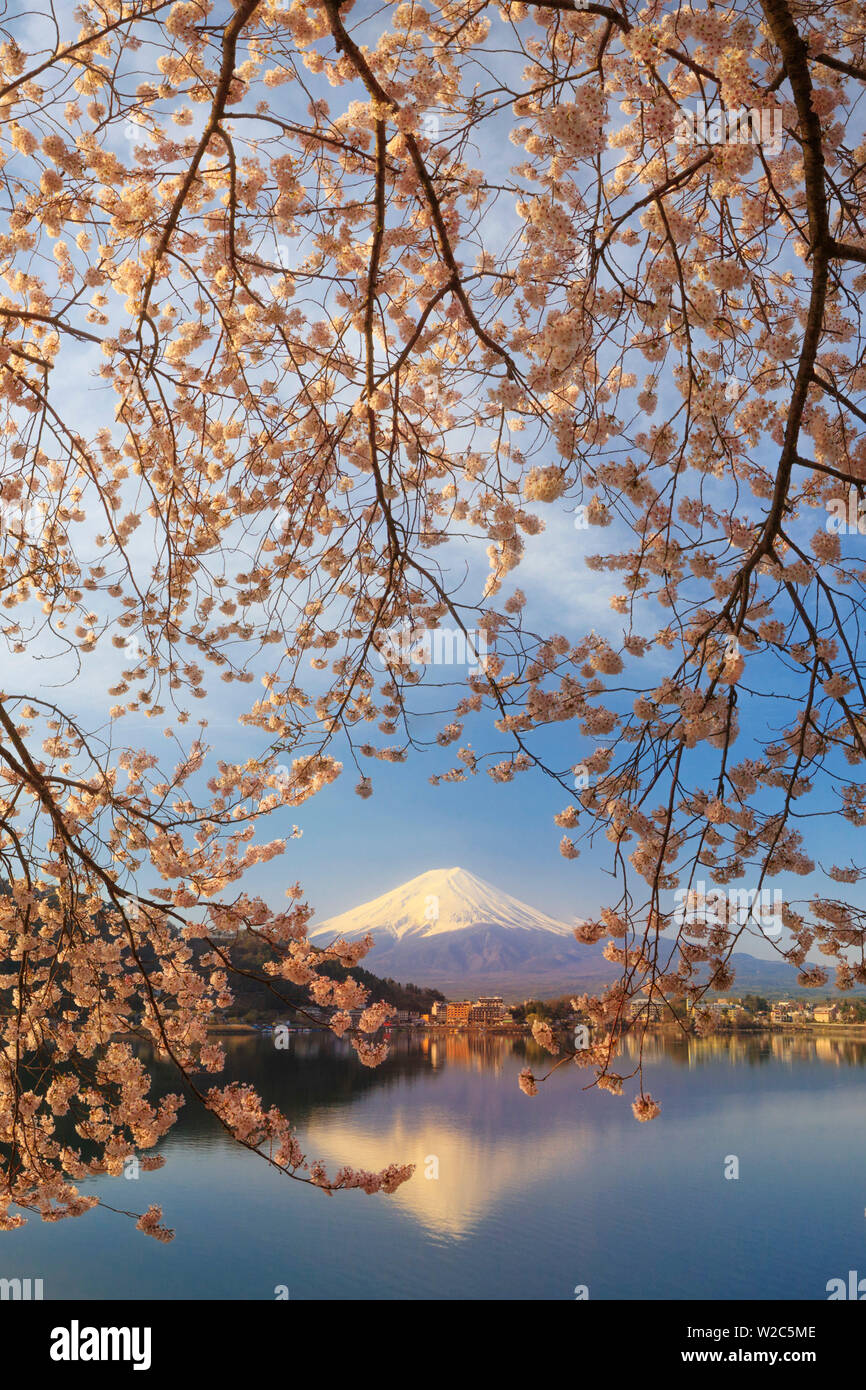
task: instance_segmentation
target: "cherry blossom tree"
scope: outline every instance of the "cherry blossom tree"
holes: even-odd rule
[[[707,990],[730,988],[735,944],[762,922],[727,886],[819,874],[805,835],[811,818],[857,827],[866,820],[866,692],[859,667],[863,564],[858,508],[866,486],[860,299],[866,287],[866,143],[858,103],[866,73],[866,16],[852,3],[579,3],[557,0],[359,6],[334,0],[88,0],[74,9],[44,1],[0,28],[0,398],[0,588],[6,645],[0,700],[0,1139],[4,1154],[0,1226],[79,1214],[97,1202],[76,1186],[154,1148],[188,1095],[284,1175],[325,1188],[393,1192],[412,1168],[327,1174],[247,1085],[211,1085],[224,1061],[206,1026],[230,1001],[237,942],[254,937],[267,950],[267,985],[301,984],[369,1066],[383,1059],[386,1013],[350,976],[369,943],[313,947],[300,885],[276,912],[241,881],[288,846],[266,826],[342,775],[374,794],[376,764],[457,746],[433,781],[544,775],[562,786],[561,854],[605,853],[618,887],[579,939],[606,943],[615,984],[579,1004],[592,1024],[587,1048],[542,1029],[537,1041],[606,1090],[622,1092],[617,1043],[643,1000],[708,1029]],[[575,516],[575,561],[615,586],[607,635],[540,632],[512,573],[553,510]],[[866,920],[840,893],[865,873],[855,860],[819,867],[826,887],[801,904],[786,892],[772,946],[808,986],[828,981],[812,950],[834,962],[839,989],[866,983]],[[484,650],[462,684],[436,683],[439,723],[431,735],[424,669],[399,633],[434,632],[446,625]],[[253,685],[240,720],[257,756],[212,764],[206,720],[192,717],[222,684]],[[176,1065],[181,1090],[155,1106],[133,1034]],[[74,679],[47,696],[34,657],[104,686],[105,708],[78,709]],[[538,731],[570,721],[582,775],[542,758]],[[452,562],[456,543],[486,558],[486,581]],[[638,1059],[635,1116],[657,1114]],[[159,1239],[169,1235],[153,1207],[137,1223]]]

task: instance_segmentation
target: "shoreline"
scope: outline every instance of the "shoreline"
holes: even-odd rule
[[[866,1040],[866,1021],[859,1023],[765,1023],[730,1025],[721,1024],[709,1034],[698,1035],[688,1029],[688,1036],[745,1035],[764,1033],[785,1033],[812,1035],[849,1036]],[[407,1033],[415,1035],[435,1036],[465,1034],[476,1036],[531,1037],[531,1028],[521,1025],[498,1026],[460,1025],[423,1025],[397,1024],[388,1029],[390,1033]],[[271,1035],[277,1026],[288,1026],[291,1031],[330,1032],[326,1025],[314,1022],[303,1024],[278,1024],[258,1026],[240,1023],[225,1023],[209,1025],[207,1029],[208,1034],[235,1036]],[[683,1035],[683,1030],[677,1023],[653,1021],[646,1024],[647,1030]]]
[[[487,1036],[529,1036],[532,1030],[522,1025],[495,1026],[471,1025],[418,1025],[401,1023],[392,1025],[386,1030],[392,1033],[401,1032],[420,1034],[469,1033]],[[324,1023],[317,1022],[284,1024],[280,1023],[261,1025],[223,1023],[208,1025],[207,1030],[208,1034],[249,1035],[259,1034],[268,1035],[278,1026],[286,1026],[292,1031],[302,1030],[312,1032],[316,1031],[331,1032]]]
[[[745,1035],[764,1033],[786,1033],[811,1035],[850,1036],[866,1040],[866,1022],[860,1023],[778,1023],[727,1025],[722,1024],[709,1033],[699,1035],[689,1029],[686,1035],[712,1037],[720,1034]],[[672,1032],[682,1036],[683,1031],[678,1024],[670,1022],[655,1022],[647,1024],[647,1028],[663,1032]]]

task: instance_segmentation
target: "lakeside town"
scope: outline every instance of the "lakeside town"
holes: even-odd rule
[[[527,1009],[530,1004],[538,1005],[540,1001],[525,1001],[523,1005],[506,1006],[502,996],[483,996],[479,998],[459,1001],[434,1000],[427,1011],[394,1008],[386,1032],[394,1028],[420,1028],[433,1027],[528,1030],[531,1022]],[[305,1026],[326,1025],[334,1009],[305,1005],[298,1013],[299,1019],[262,1023],[226,1024],[223,1028],[233,1031],[259,1031],[269,1033],[286,1026],[302,1032]],[[360,1009],[346,1010],[352,1027],[357,1027],[364,1011]]]
[[[731,1027],[748,1026],[788,1025],[801,1026],[837,1024],[850,1026],[866,1024],[866,1001],[825,1002],[813,1004],[810,1000],[802,998],[776,1000],[771,1003],[764,999],[757,1001],[764,1007],[755,1007],[755,996],[747,996],[743,999],[721,999],[712,1001],[706,1006],[716,1017],[718,1021]]]
[[[551,1000],[526,999],[521,1003],[506,1004],[502,996],[484,996],[456,1001],[434,1000],[427,1011],[395,1008],[386,1029],[449,1029],[531,1033],[533,1023],[541,1021],[562,1026],[573,1026],[590,1021],[571,997]],[[828,1026],[866,1028],[866,1000],[813,1002],[805,997],[774,1000],[755,994],[702,1001],[700,1012],[710,1015],[716,1028],[726,1031],[777,1028],[806,1028]],[[631,1002],[627,1013],[631,1024],[692,1030],[697,1022],[696,1011],[684,1005],[671,1006],[643,998]],[[218,1026],[217,1031],[271,1033],[279,1029],[298,1031],[327,1026],[332,1009],[309,1005],[287,1020],[231,1022]],[[352,1027],[358,1027],[363,1009],[348,1010]]]
[[[866,1000],[825,1001],[815,1002],[803,997],[769,1000],[760,994],[747,994],[741,997],[726,997],[702,1001],[700,1011],[710,1014],[716,1026],[728,1029],[782,1027],[808,1027],[817,1025],[866,1026]],[[660,1025],[686,1023],[695,1011],[683,1006],[670,1007],[651,1000],[634,1000],[629,1011],[632,1019]]]

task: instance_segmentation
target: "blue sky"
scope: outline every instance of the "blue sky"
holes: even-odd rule
[[[300,826],[304,836],[289,843],[284,857],[251,873],[248,883],[279,907],[286,884],[299,880],[320,918],[351,907],[431,868],[460,865],[563,920],[591,915],[620,891],[606,873],[609,846],[602,837],[595,852],[583,847],[579,860],[566,862],[557,851],[560,834],[552,816],[566,805],[566,795],[538,770],[521,774],[510,784],[494,784],[483,771],[460,785],[430,786],[428,778],[454,764],[453,749],[411,753],[405,765],[373,764],[374,795],[365,801],[352,792],[358,776],[349,764],[340,780],[293,813],[280,810],[258,838]],[[546,524],[542,535],[526,538],[525,562],[511,575],[503,597],[518,584],[529,595],[529,626],[541,633],[561,632],[574,641],[594,628],[618,644],[624,622],[609,609],[609,597],[619,586],[617,579],[586,570],[584,554],[617,549],[619,523],[605,532],[575,530],[570,512],[576,498],[538,509]],[[91,377],[102,361],[98,348],[66,354],[54,385],[55,399],[89,434],[95,421],[110,424],[115,400],[109,388]],[[210,768],[218,758],[236,762],[261,750],[261,740],[236,724],[246,698],[260,694],[261,686],[225,687],[214,677],[208,702],[192,703],[193,718],[204,712],[209,720]],[[116,657],[84,657],[81,675],[57,693],[72,713],[85,714],[108,707],[103,691],[118,675],[107,664]],[[4,685],[23,692],[37,684],[45,694],[69,673],[69,666],[38,663],[32,650],[3,669]],[[574,723],[542,731],[535,740],[560,770],[582,761],[592,746]],[[838,843],[856,833],[826,821],[809,830],[808,853],[828,861],[838,855]],[[500,197],[484,221],[492,245],[506,241],[516,226],[512,202]],[[486,170],[493,179],[519,160],[519,152],[504,139],[490,141],[483,153]],[[455,543],[447,557],[456,571],[468,561],[479,594],[484,544],[465,551]],[[156,742],[154,724],[127,719],[118,731],[125,742]],[[327,93],[334,114],[358,94],[347,88]],[[467,724],[465,737],[481,750],[490,743],[479,723]],[[662,381],[660,420],[679,395]],[[651,633],[658,615],[646,604],[641,613],[642,631]],[[145,526],[133,544],[142,565],[148,561]],[[640,673],[649,684],[662,667],[653,657]],[[281,96],[289,111],[300,94],[287,87]],[[264,654],[253,667],[257,681],[270,666]],[[511,123],[510,113],[499,118],[503,136]],[[493,735],[494,746],[505,747],[503,738]],[[614,102],[611,122],[621,120]]]
[[[374,795],[364,800],[353,793],[358,774],[346,758],[344,775],[296,811],[280,810],[259,830],[259,840],[289,833],[296,822],[304,834],[288,843],[285,856],[253,871],[244,882],[279,908],[286,885],[299,880],[319,919],[353,907],[428,869],[459,865],[564,921],[592,915],[619,896],[619,886],[610,876],[609,846],[602,836],[575,861],[567,861],[557,851],[561,833],[552,819],[569,801],[563,790],[537,769],[522,773],[510,784],[494,784],[484,771],[460,784],[429,785],[429,777],[454,765],[456,746],[409,753],[406,764],[363,763],[363,770],[373,775]],[[593,629],[619,644],[625,620],[611,611],[608,598],[620,587],[619,577],[588,571],[584,556],[614,550],[627,533],[619,521],[605,531],[576,529],[572,512],[576,497],[552,504],[533,508],[545,523],[540,536],[526,536],[524,562],[510,575],[504,594],[519,586],[528,594],[528,625],[539,633],[561,632],[576,641]],[[80,674],[64,686],[71,669],[66,661],[37,661],[34,649],[10,662],[3,676],[7,690],[23,692],[35,687],[90,723],[96,710],[108,711],[105,690],[126,663],[121,654],[100,649],[100,654],[82,658]],[[259,681],[274,659],[266,651],[251,663],[257,682],[248,687],[224,686],[211,670],[209,700],[187,702],[194,718],[206,716],[209,776],[217,760],[238,761],[262,751],[261,737],[238,725],[238,716],[261,691]],[[99,360],[95,353],[77,354],[60,393],[61,405],[92,420],[105,414],[111,395],[90,375]],[[536,732],[533,743],[545,750],[549,764],[563,770],[582,761],[595,744],[581,736],[577,721]],[[486,567],[483,543],[455,542],[436,557],[457,574],[470,574],[464,598],[479,594]],[[839,840],[852,842],[855,831],[828,820],[809,830],[808,853],[828,863],[839,857]],[[128,717],[115,730],[121,741],[159,747],[154,722]],[[479,751],[508,746],[480,717],[467,723],[463,737]],[[651,684],[663,671],[658,655],[650,655],[628,678]],[[145,526],[132,540],[139,563],[148,563],[148,541]],[[643,604],[638,628],[651,632],[661,612]],[[794,882],[794,897],[803,897],[812,885],[803,880]],[[751,728],[747,724],[735,752],[743,757]],[[89,524],[79,528],[83,546],[88,543]],[[767,955],[758,940],[746,948]],[[141,886],[156,887],[145,873]]]

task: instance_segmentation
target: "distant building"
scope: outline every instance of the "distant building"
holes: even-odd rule
[[[433,1002],[430,1012],[431,1020],[438,1023],[442,1023],[446,1022],[448,1005],[446,1001],[437,1001]]]
[[[456,1002],[448,1002],[446,1012],[446,1023],[450,1025],[464,1025],[468,1023],[472,1006],[472,1001],[467,1000]]]
[[[640,997],[631,1001],[628,1010],[628,1016],[633,1021],[638,1020],[642,1022],[656,1022],[662,1019],[662,1007],[660,1002]]]
[[[481,997],[472,1004],[469,1015],[469,1022],[476,1025],[489,1026],[501,1023],[504,1010],[502,996],[492,996],[490,997]]]
[[[837,1005],[815,1007],[813,1016],[816,1023],[827,1023],[836,1022],[838,1011]]]

